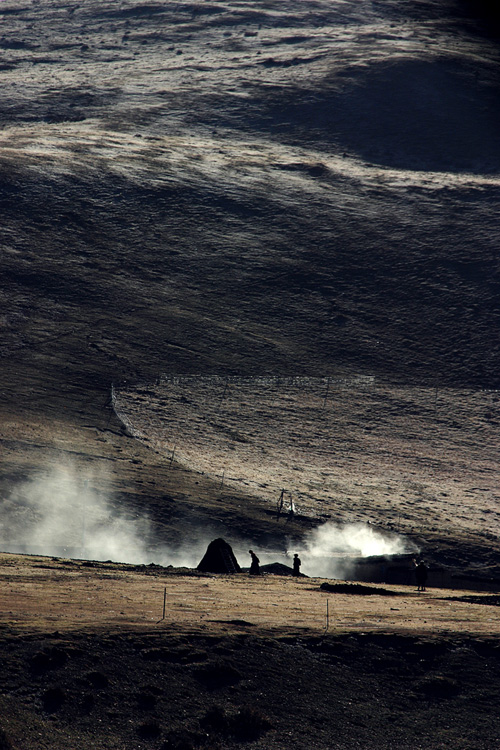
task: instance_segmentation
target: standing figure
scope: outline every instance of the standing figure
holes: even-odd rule
[[[421,560],[417,563],[415,563],[416,567],[415,569],[417,586],[418,591],[426,591],[426,584],[428,573],[428,568],[424,561]]]
[[[294,554],[293,565],[293,575],[298,577],[299,575],[300,577],[300,571],[301,561],[297,553]]]
[[[248,550],[251,557],[251,564],[249,572],[250,575],[261,575],[260,564],[259,558],[257,556],[252,550]]]

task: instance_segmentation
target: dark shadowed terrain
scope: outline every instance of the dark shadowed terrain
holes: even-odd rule
[[[365,586],[286,576],[208,575],[187,570],[8,555],[0,555],[0,592],[3,597],[16,584],[8,600],[11,612],[0,615],[2,682],[0,698],[3,728],[19,747],[179,750],[237,748],[343,748],[411,749],[418,748],[496,748],[499,738],[496,711],[500,686],[498,594],[459,594],[434,588],[419,594],[413,586]],[[163,592],[168,603],[162,618]]]
[[[300,0],[173,2],[70,0],[0,1],[0,548],[15,552],[134,561],[126,532],[132,524],[151,555],[161,552],[161,563],[181,564],[183,552],[216,536],[281,554],[324,521],[364,524],[405,535],[434,565],[497,584],[500,561],[498,532],[499,322],[498,202],[500,189],[500,126],[498,15],[496,3],[452,0]],[[136,632],[125,626],[59,634],[56,615],[52,626],[29,634],[7,619],[2,624],[3,691],[0,703],[0,748],[150,748],[166,750],[231,747],[243,743],[255,748],[497,748],[498,632],[414,635],[375,635],[372,622],[360,633],[327,636],[253,633]],[[280,487],[296,499],[298,513],[275,520]],[[100,516],[92,525],[84,498],[92,498]],[[171,389],[176,377],[192,377],[188,390]],[[97,546],[97,528],[112,546]]]

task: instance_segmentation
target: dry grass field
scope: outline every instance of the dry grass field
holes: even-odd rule
[[[197,748],[354,748],[370,746],[380,748],[494,748],[499,739],[496,715],[500,671],[498,595],[432,589],[418,593],[413,586],[364,586],[328,581],[331,590],[323,590],[321,579],[267,575],[260,577],[197,574],[193,571],[2,554],[0,558],[0,591],[3,605],[0,634],[3,681],[0,696],[4,747],[35,748],[44,747],[192,749]]]
[[[145,631],[155,625],[159,631],[182,632],[186,634],[256,632],[277,637],[305,634],[315,635],[353,633],[365,631],[413,636],[420,635],[430,637],[453,633],[458,636],[495,637],[500,634],[499,595],[437,589],[431,586],[424,592],[418,592],[415,586],[393,586],[349,584],[350,593],[344,593],[340,583],[338,591],[321,590],[322,579],[273,575],[250,577],[245,573],[233,575],[199,574],[187,570],[165,569],[158,566],[129,566],[112,563],[95,563],[38,557],[25,557],[2,554],[1,559],[1,592],[4,605],[0,623],[2,629],[30,635],[44,633],[55,627],[61,634],[79,631]],[[167,605],[163,619],[164,596]]]

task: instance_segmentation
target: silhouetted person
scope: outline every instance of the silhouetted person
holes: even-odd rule
[[[300,576],[300,571],[301,561],[297,553],[294,554],[293,565],[293,575],[296,576]]]
[[[424,561],[420,560],[416,565],[415,572],[416,576],[417,588],[418,591],[426,591],[426,583],[428,575],[428,568]]]
[[[261,575],[260,564],[259,558],[257,556],[252,550],[248,550],[251,557],[251,564],[249,572],[250,575]]]

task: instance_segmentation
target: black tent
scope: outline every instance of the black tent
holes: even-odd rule
[[[218,538],[209,543],[207,550],[203,558],[197,567],[197,571],[204,572],[230,574],[237,573],[241,570],[231,547],[224,539]]]

